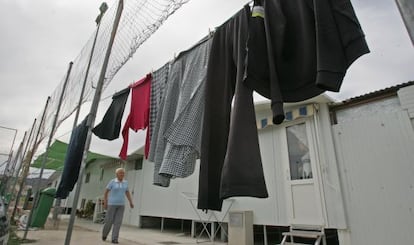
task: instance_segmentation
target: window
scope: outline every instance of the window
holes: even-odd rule
[[[85,183],[89,183],[90,179],[90,173],[87,173],[85,179]]]
[[[86,199],[83,199],[81,200],[81,204],[80,208],[83,209],[85,208]]]
[[[307,137],[306,127],[305,123],[294,125],[286,128],[288,148],[290,170],[291,180],[306,179],[312,179],[312,172],[310,156],[309,151],[309,145]]]
[[[137,159],[136,158],[134,166],[134,170],[141,170],[142,168],[143,159],[142,157]]]

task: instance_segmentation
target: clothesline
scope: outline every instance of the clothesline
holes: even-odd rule
[[[203,42],[213,37],[215,30],[212,30],[210,27],[208,30],[208,34],[204,37],[199,40],[196,44],[189,48],[184,51],[180,52],[178,56],[175,53],[173,57],[170,62],[169,60],[167,63],[174,61],[182,52],[187,52],[201,44]],[[252,0],[247,3],[248,4],[252,7],[253,7],[254,2],[261,2],[261,0]],[[115,94],[118,92],[115,92],[111,95],[109,95],[100,100],[103,101],[104,101],[112,97],[114,93]],[[154,69],[150,69],[152,70],[148,73],[152,74],[154,71]],[[131,82],[129,86],[128,87],[134,83],[136,82]],[[228,20],[231,19],[233,16],[228,19]],[[225,21],[226,23],[227,21],[227,20]]]
[[[150,73],[132,88],[131,111],[122,131],[124,139],[122,158],[126,156],[125,143],[128,139],[128,129],[138,130],[148,128],[147,133],[145,154],[154,164],[154,184],[166,187],[170,185],[170,179],[177,177],[184,178],[194,172],[196,159],[200,159],[198,205],[199,209],[220,211],[224,199],[236,196],[245,196],[261,198],[268,197],[261,159],[253,99],[253,90],[271,100],[272,122],[279,125],[290,115],[283,112],[283,103],[303,101],[326,91],[339,91],[347,69],[358,57],[369,52],[363,33],[350,3],[342,4],[332,2],[333,6],[327,5],[325,1],[315,0],[312,6],[303,1],[295,2],[287,1],[266,1],[264,6],[260,6],[260,1],[254,1],[254,8],[247,4],[229,19],[194,45],[154,72]],[[111,137],[119,135],[120,123],[129,89],[127,93],[113,97],[113,104],[109,107],[117,110],[111,112],[110,128],[101,131],[106,134],[111,131]],[[262,121],[263,127],[271,123]]]

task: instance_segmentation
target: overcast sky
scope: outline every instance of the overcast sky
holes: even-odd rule
[[[51,95],[66,73],[69,62],[75,59],[95,29],[95,21],[101,1],[93,0],[0,0],[0,126],[18,129],[18,136],[14,148],[16,149],[23,136],[24,130],[29,130],[35,117],[42,112],[47,96]],[[414,50],[394,0],[352,0],[353,5],[366,36],[371,53],[360,58],[349,68],[340,93],[328,93],[338,101],[409,81],[414,79]],[[191,0],[172,16],[161,27],[136,53],[133,58],[121,69],[103,95],[104,98],[124,88],[129,84],[141,78],[151,70],[155,70],[173,58],[174,54],[189,48],[208,33],[209,28],[213,29],[222,23],[242,7],[248,1],[232,0]],[[93,138],[91,150],[117,157],[122,141],[107,142]],[[73,119],[69,118],[56,134],[59,139],[67,142]],[[132,145],[129,152],[137,148],[141,142],[142,134],[132,133]],[[100,104],[96,123],[99,122],[110,103],[109,99]],[[9,149],[10,145],[2,143],[2,149]],[[117,1],[106,1],[110,7]],[[0,136],[5,132],[0,130]]]

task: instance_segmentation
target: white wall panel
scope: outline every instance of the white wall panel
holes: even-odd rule
[[[410,118],[414,118],[414,85],[412,86],[401,88],[398,92],[398,96],[400,100],[401,106],[403,109],[407,109]]]
[[[154,164],[145,160],[143,163],[143,181],[141,184],[143,185],[140,211],[140,215],[147,216],[168,217],[173,218],[177,217],[177,206],[178,198],[183,198],[180,193],[186,190],[177,190],[177,181],[173,180],[168,188],[153,185],[153,176]],[[190,193],[192,190],[194,185],[190,185],[186,188]],[[191,209],[188,210],[191,212]]]
[[[269,198],[264,199],[244,197],[230,198],[234,200],[231,210],[253,210],[255,224],[286,225],[287,221],[285,207],[284,191],[281,166],[275,159],[275,154],[281,154],[275,151],[273,131],[273,126],[259,131],[259,137],[265,178],[269,194]],[[189,177],[183,179],[177,178],[171,181],[170,187],[165,188],[152,185],[153,173],[153,163],[144,160],[143,168],[142,197],[140,201],[140,215],[186,219],[198,219],[190,203],[182,194],[183,191],[197,195],[198,191],[198,177],[199,165],[197,162],[195,173]],[[229,202],[224,200],[223,207],[223,212],[228,207]],[[223,219],[224,212],[217,213],[218,219]],[[201,217],[207,218],[208,214]],[[228,221],[227,215],[224,220]]]
[[[343,195],[339,178],[339,169],[335,153],[335,148],[332,133],[328,106],[325,104],[320,104],[318,114],[316,114],[314,119],[316,135],[316,148],[318,152],[320,171],[321,169],[321,187],[323,199],[327,217],[327,227],[332,228],[344,229],[347,226],[345,216],[345,210],[343,200]]]
[[[130,193],[135,207],[132,210],[130,207],[127,199],[126,199],[124,215],[123,224],[126,224],[135,226],[139,226],[139,204],[138,206],[140,198],[141,200],[141,195],[140,180],[142,177],[142,171],[138,170],[126,169],[126,178],[128,182],[129,188]]]
[[[378,114],[391,113],[401,111],[400,100],[396,97],[389,97],[380,100],[368,103],[364,103],[360,105],[356,105],[346,109],[337,112],[337,119],[338,123],[346,122],[354,120],[369,115],[374,115]]]
[[[379,113],[374,116],[368,116],[333,126],[337,156],[340,168],[340,175],[345,197],[345,204],[352,244],[411,244],[414,239],[414,150],[414,133],[406,111],[396,113]]]

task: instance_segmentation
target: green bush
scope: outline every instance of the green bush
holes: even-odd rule
[[[85,208],[79,211],[79,217],[82,218],[92,219],[93,217],[95,205],[91,200],[88,200],[88,201],[85,206]]]

